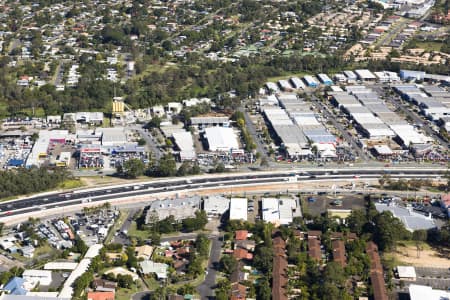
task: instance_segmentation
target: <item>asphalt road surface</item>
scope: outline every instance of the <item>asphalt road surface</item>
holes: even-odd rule
[[[318,98],[313,95],[312,94],[312,99],[314,104],[319,107],[322,111],[324,116],[332,123],[335,128],[339,130],[343,137],[352,147],[352,149],[356,150],[356,151],[361,160],[367,161],[368,160],[367,156],[352,137],[348,134],[347,130],[337,121],[336,120],[335,116],[330,112],[329,111],[327,106],[321,102]]]
[[[425,175],[429,178],[445,175],[446,169],[438,166],[429,169],[411,168],[390,168],[382,170],[365,168],[361,169],[357,168],[335,169],[316,168],[308,169],[295,169],[280,171],[276,171],[244,173],[230,173],[213,176],[209,175],[185,177],[184,179],[167,179],[147,182],[90,189],[84,189],[62,193],[51,193],[15,200],[0,203],[0,221],[7,221],[2,218],[32,212],[39,214],[45,209],[56,208],[63,208],[67,206],[80,205],[80,209],[86,203],[101,201],[110,201],[114,205],[114,200],[119,198],[143,196],[167,192],[174,192],[186,190],[200,190],[206,188],[216,188],[222,186],[240,186],[260,184],[274,184],[286,182],[295,177],[297,181],[332,180],[341,180],[350,179],[357,175],[361,180],[378,178],[384,174],[388,174],[392,177],[415,178]]]
[[[207,272],[205,279],[202,284],[197,287],[197,291],[198,291],[202,299],[214,299],[214,290],[216,283],[216,277],[217,273],[216,266],[218,265],[220,257],[222,245],[223,244],[221,236],[216,236],[211,239],[212,245],[209,259],[208,263]]]

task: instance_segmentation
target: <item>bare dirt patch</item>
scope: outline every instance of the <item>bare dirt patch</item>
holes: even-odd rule
[[[448,255],[448,251],[443,251],[431,248],[421,250],[419,257],[417,252],[417,248],[415,245],[403,246],[397,247],[397,250],[391,254],[396,260],[407,265],[422,267],[449,268],[450,268],[450,260]]]

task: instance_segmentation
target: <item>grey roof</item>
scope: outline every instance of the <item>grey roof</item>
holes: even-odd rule
[[[433,220],[420,214],[414,212],[405,208],[393,205],[382,204],[377,202],[375,205],[376,209],[380,212],[386,211],[390,211],[395,217],[399,218],[408,230],[411,231],[422,229],[428,229],[435,228],[436,226]]]
[[[295,143],[302,145],[303,144],[308,144],[308,142],[305,136],[300,128],[296,125],[277,125],[273,126],[278,136],[282,141],[284,144],[288,144]]]
[[[229,122],[229,118],[227,117],[216,117],[210,116],[212,117],[192,117],[191,120],[191,124],[195,125],[202,124],[211,124],[224,123]]]
[[[312,142],[317,143],[332,143],[336,142],[336,137],[328,132],[327,130],[323,129],[314,129],[312,130],[303,130],[304,133]]]
[[[370,110],[375,113],[386,112],[393,112],[383,103],[370,103],[365,106]]]
[[[199,207],[201,199],[201,197],[197,196],[193,196],[191,197],[184,198],[168,199],[163,199],[157,200],[152,202],[150,206],[150,210],[156,210],[164,208],[183,207]]]

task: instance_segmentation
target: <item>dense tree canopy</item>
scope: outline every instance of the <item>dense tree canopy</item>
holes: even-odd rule
[[[44,168],[32,168],[28,169],[21,168],[14,170],[9,170],[0,172],[0,198],[2,198],[19,195],[39,192],[55,188],[68,178],[69,178],[69,174],[64,170],[58,169],[53,171],[49,171]]]

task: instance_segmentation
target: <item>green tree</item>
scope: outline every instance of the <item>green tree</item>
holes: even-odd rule
[[[144,174],[145,165],[144,164],[140,159],[137,158],[133,158],[128,160],[123,163],[122,171],[125,177],[128,178],[134,179]]]
[[[271,298],[271,289],[268,281],[267,278],[264,277],[258,284],[257,291],[257,299],[262,300],[270,300]]]
[[[402,222],[397,218],[393,216],[391,212],[385,211],[375,216],[374,221],[375,226],[374,239],[377,244],[382,251],[387,250],[391,250],[395,245],[397,241],[405,239],[410,239],[411,235],[405,228]]]
[[[188,218],[183,220],[182,223],[183,229],[188,232],[190,232],[203,229],[204,227],[207,223],[208,222],[206,212],[202,210],[200,212],[200,210],[195,212],[195,217],[193,218]]]
[[[220,260],[220,267],[221,271],[229,275],[233,273],[236,269],[238,265],[238,263],[235,257],[231,255],[224,255]]]
[[[428,235],[426,230],[415,230],[412,235],[412,239],[416,241],[426,241]]]
[[[156,176],[161,177],[175,176],[177,171],[176,166],[176,164],[175,160],[172,155],[166,154],[160,159],[160,160],[158,165],[154,173]]]
[[[207,258],[209,254],[209,250],[210,242],[208,238],[205,234],[201,233],[199,234],[198,234],[196,239],[195,242],[195,247],[197,252],[201,257],[206,258]]]
[[[254,260],[254,265],[257,269],[270,278],[272,270],[273,256],[273,250],[271,247],[263,246],[257,248],[255,253]]]
[[[365,212],[362,210],[352,210],[350,216],[346,219],[348,226],[352,232],[354,232],[360,235],[362,234],[364,225],[367,223],[367,218]]]

